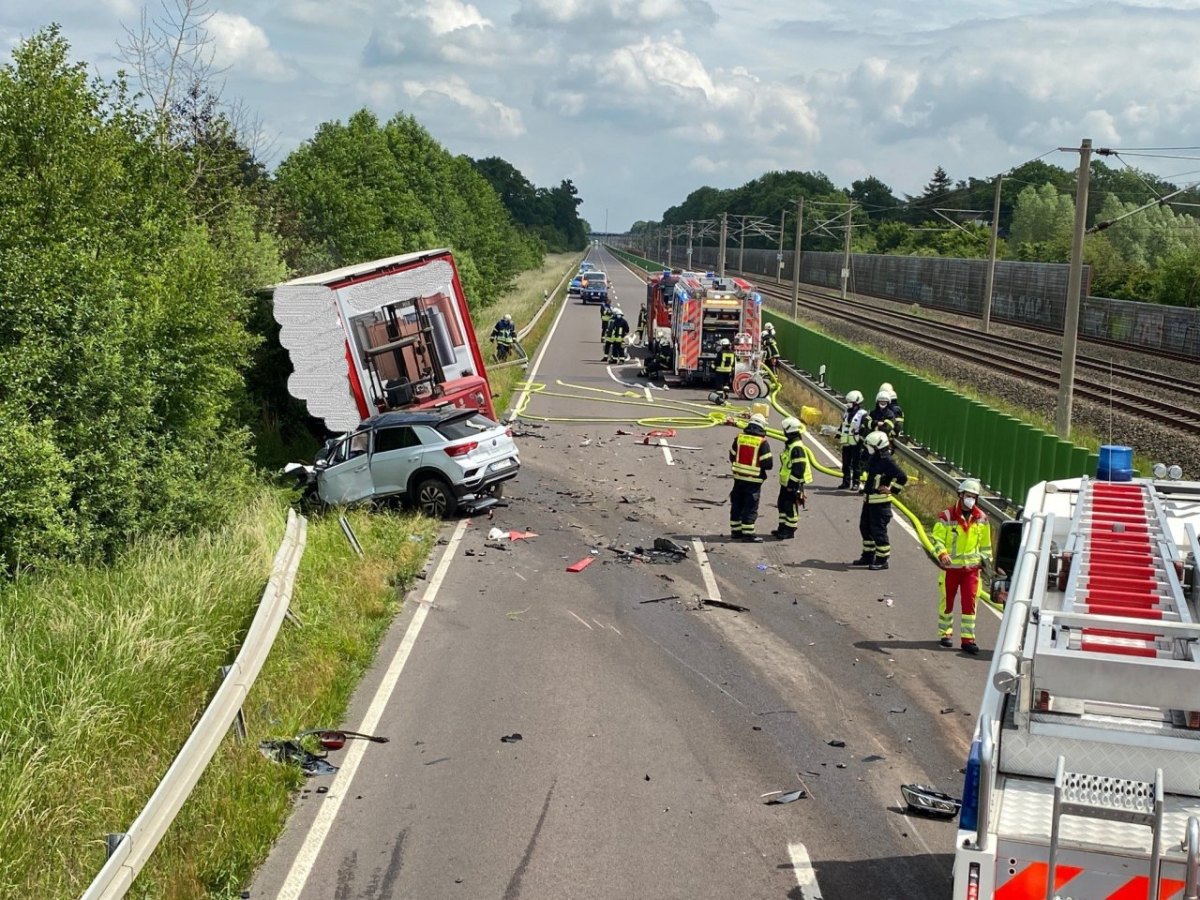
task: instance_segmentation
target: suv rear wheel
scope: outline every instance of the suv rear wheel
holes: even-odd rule
[[[426,477],[419,482],[414,493],[414,502],[417,509],[423,514],[432,518],[443,518],[451,516],[457,507],[457,502],[447,483],[443,479],[435,477]]]

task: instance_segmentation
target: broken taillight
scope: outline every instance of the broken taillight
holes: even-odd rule
[[[459,457],[467,455],[478,447],[478,443],[473,441],[444,448],[444,452],[449,456],[454,457]]]
[[[505,430],[505,435],[510,438],[513,436],[513,432],[511,427],[506,427]]]

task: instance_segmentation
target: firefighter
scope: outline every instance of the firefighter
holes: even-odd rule
[[[625,340],[630,330],[628,323],[619,307],[612,307],[611,311],[612,315],[608,323],[604,343],[604,362],[624,362],[628,361],[625,348]]]
[[[860,433],[866,414],[862,407],[863,395],[859,390],[852,390],[845,395],[847,404],[839,431],[839,442],[841,446],[842,466],[842,481],[837,488],[844,490],[858,487],[862,470],[862,437]]]
[[[766,418],[761,413],[752,415],[744,430],[734,441],[729,452],[734,482],[730,497],[730,527],[732,540],[755,543],[761,543],[763,539],[755,533],[761,489],[773,464],[772,454],[766,439]]]
[[[794,539],[799,520],[799,509],[806,506],[804,486],[812,480],[811,469],[802,439],[805,428],[798,418],[788,417],[782,423],[785,445],[780,458],[780,488],[777,504],[779,512],[779,526],[770,534],[780,540]]]
[[[718,344],[718,353],[714,368],[717,378],[718,387],[728,392],[732,389],[733,376],[736,363],[736,358],[729,339],[721,338]]]
[[[881,389],[876,395],[875,404],[867,414],[867,420],[863,430],[868,433],[872,431],[882,431],[887,435],[890,441],[895,435],[897,431],[894,414],[891,407],[891,393]]]
[[[958,502],[940,513],[932,531],[933,549],[943,570],[939,576],[940,601],[938,623],[938,630],[941,647],[953,648],[953,619],[956,594],[961,593],[961,612],[960,627],[961,649],[972,656],[980,652],[975,638],[976,602],[980,587],[980,573],[983,567],[990,565],[992,556],[991,532],[988,517],[976,504],[982,489],[979,481],[967,478],[958,485]]]
[[[775,371],[780,357],[778,346],[775,334],[775,329],[773,323],[768,323],[764,326],[761,341],[761,346],[764,364],[773,372]]]
[[[635,339],[637,344],[640,346],[645,342],[646,337],[647,309],[646,305],[642,305],[639,309]]]
[[[872,431],[865,436],[864,443],[868,457],[863,507],[860,516],[860,532],[862,539],[862,556],[849,565],[855,567],[882,570],[888,569],[891,549],[888,534],[888,525],[892,517],[892,498],[900,493],[907,481],[907,476],[892,458],[890,439],[883,431]]]
[[[490,340],[496,344],[496,361],[505,362],[517,343],[517,332],[511,315],[505,314],[498,320],[491,333]]]
[[[602,342],[606,339],[608,329],[608,325],[612,318],[613,314],[613,307],[610,303],[607,298],[601,301],[600,312],[601,334]]]
[[[896,391],[890,383],[886,382],[880,385],[879,392],[881,393],[886,392],[890,398],[890,407],[895,425],[895,435],[902,435],[904,428],[904,414],[901,405],[899,404]]]

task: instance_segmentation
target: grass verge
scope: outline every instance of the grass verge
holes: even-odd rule
[[[288,497],[264,487],[235,522],[221,530],[184,539],[143,541],[108,568],[70,567],[55,573],[16,580],[0,588],[0,629],[5,649],[0,659],[0,840],[0,897],[77,897],[103,865],[105,833],[123,831],[140,811],[215,690],[219,666],[231,662],[256,609],[285,525]],[[250,739],[244,745],[228,737],[128,896],[150,898],[237,898],[279,831],[302,777],[296,769],[267,761],[257,750],[258,741],[340,723],[351,693],[400,605],[400,593],[426,561],[437,524],[408,514],[347,512],[367,556],[359,560],[349,549],[334,516],[312,518],[292,605],[304,627],[285,624],[245,707]]]

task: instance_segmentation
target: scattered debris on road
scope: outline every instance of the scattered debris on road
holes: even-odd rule
[[[523,736],[519,733],[513,733],[513,734],[502,736],[500,740],[505,743],[515,743],[523,740]]]
[[[707,606],[714,606],[738,612],[750,612],[749,608],[736,604],[717,599],[709,598],[698,598],[698,609],[703,609]]]
[[[941,818],[952,818],[958,815],[962,804],[961,800],[926,785],[912,784],[903,784],[900,789],[908,809],[919,814],[933,816]]]
[[[595,561],[596,557],[594,556],[588,556],[566,567],[566,572],[578,573]]]
[[[780,805],[790,803],[808,796],[807,792],[801,789],[797,789],[786,793],[777,791],[762,795],[762,797],[771,797],[766,800],[766,805]]]
[[[639,601],[640,604],[657,603],[672,600],[680,599],[679,595],[667,595],[669,596],[660,597]]]
[[[832,739],[827,741],[828,746],[838,748],[844,748],[846,745],[845,741],[838,739]]]
[[[331,775],[338,771],[338,767],[327,761],[328,751],[342,749],[347,740],[359,739],[377,743],[387,743],[389,738],[356,732],[331,729],[312,729],[298,733],[293,739],[273,739],[260,742],[259,747],[261,753],[267,758],[280,763],[298,765],[302,772],[308,777]],[[310,739],[315,740],[324,752],[317,754],[308,749],[303,745]]]

